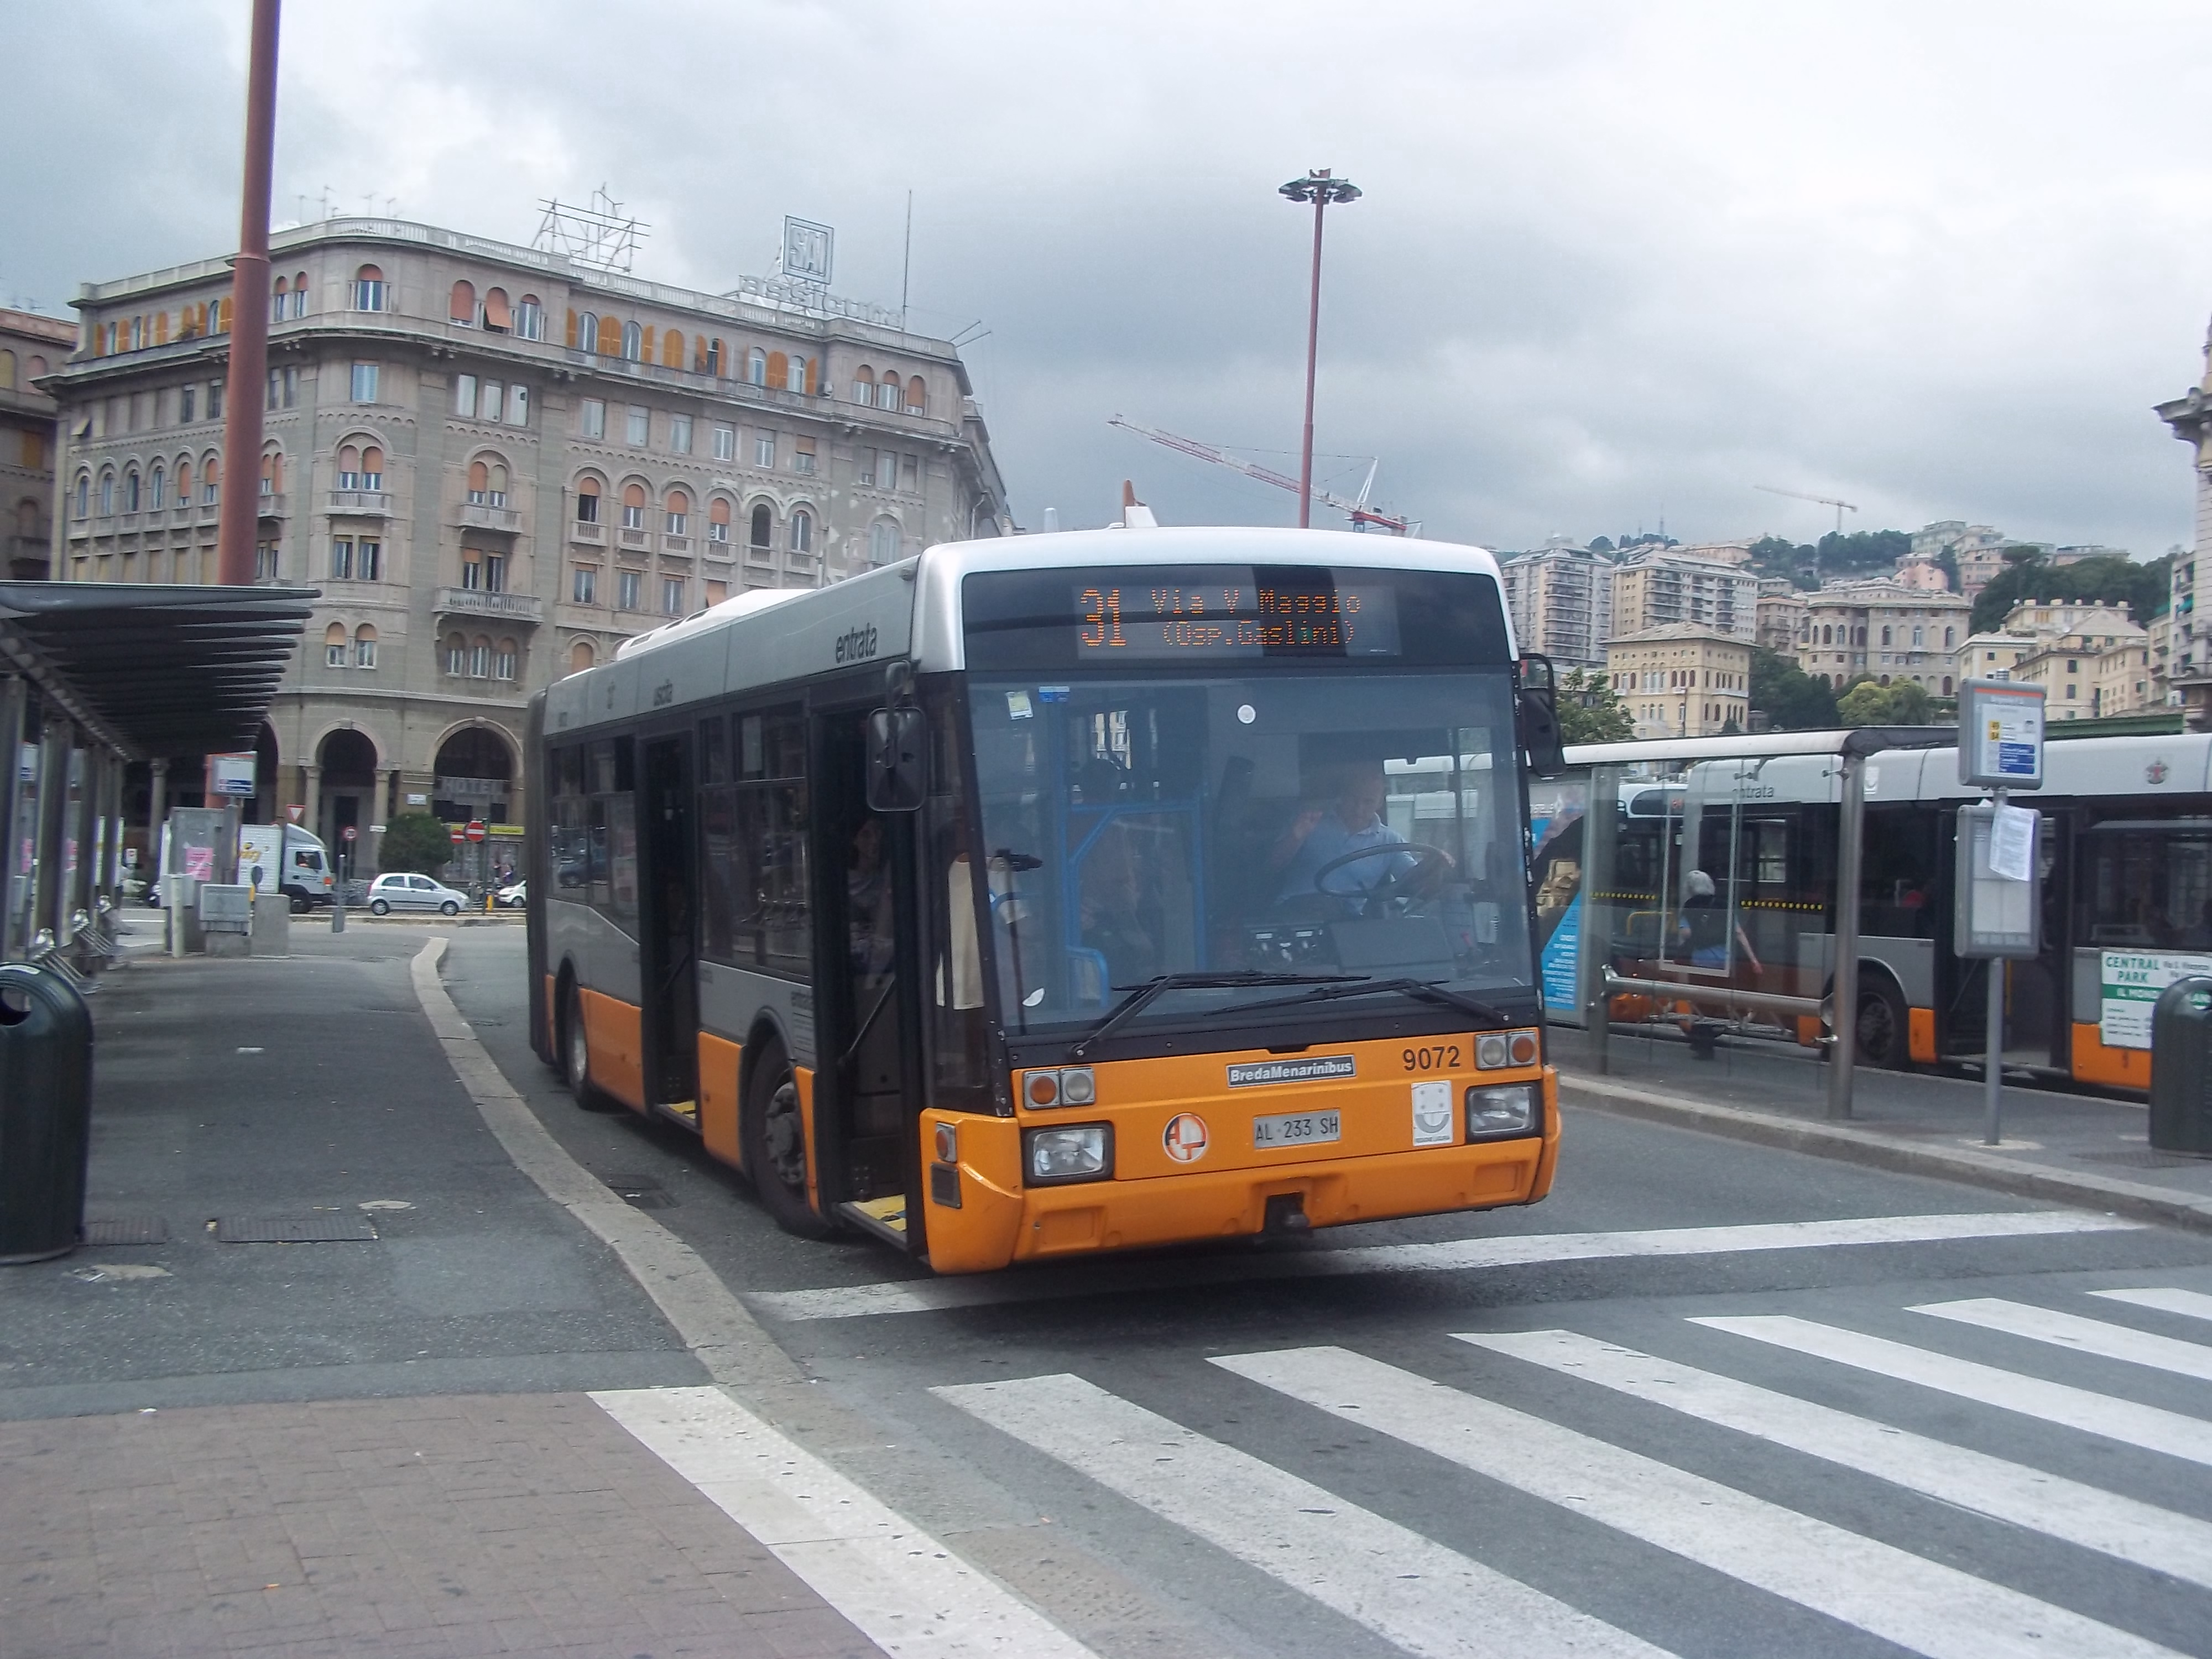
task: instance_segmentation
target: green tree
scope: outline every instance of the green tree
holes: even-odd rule
[[[2172,555],[2142,562],[2115,556],[2097,556],[2064,566],[2050,563],[2036,548],[2015,547],[2005,550],[2006,568],[1985,586],[1976,600],[1970,623],[1974,632],[1994,631],[2017,605],[2028,601],[2099,601],[2125,604],[2134,621],[2146,625],[2169,598]]]
[[[1790,657],[1765,647],[1753,648],[1749,690],[1749,707],[1766,715],[1773,730],[1807,730],[1829,728],[1837,723],[1835,696],[1823,683],[1803,672]]]
[[[386,826],[379,853],[380,869],[386,872],[404,872],[435,875],[446,866],[452,855],[451,832],[447,825],[429,813],[418,811],[394,815]]]
[[[1824,575],[1840,575],[1891,570],[1911,553],[1911,537],[1907,533],[1892,529],[1839,534],[1832,532],[1821,537],[1817,547],[1818,567]]]
[[[1887,725],[1892,723],[1889,718],[1890,703],[1889,690],[1869,678],[1862,678],[1849,686],[1835,703],[1838,724],[1849,727]]]
[[[1588,672],[1577,667],[1568,672],[1560,680],[1557,706],[1565,744],[1580,744],[1625,740],[1633,736],[1633,720],[1611,685],[1610,677],[1599,670]]]

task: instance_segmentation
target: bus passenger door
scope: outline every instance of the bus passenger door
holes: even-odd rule
[[[641,857],[641,972],[647,1102],[696,1124],[698,1012],[696,954],[697,898],[693,817],[695,790],[690,733],[647,738],[642,744],[641,820],[638,827]]]

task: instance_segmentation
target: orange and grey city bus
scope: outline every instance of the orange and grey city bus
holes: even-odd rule
[[[1536,1201],[1550,1189],[1559,1140],[1553,1074],[1545,1063],[1527,860],[1525,754],[1557,757],[1547,663],[1516,658],[1495,562],[1478,549],[1332,532],[1120,528],[945,545],[818,591],[756,591],[625,644],[612,661],[558,682],[532,704],[528,919],[534,1044],[586,1106],[622,1107],[680,1126],[747,1176],[775,1220],[801,1235],[868,1231],[949,1272],[1082,1253]]]

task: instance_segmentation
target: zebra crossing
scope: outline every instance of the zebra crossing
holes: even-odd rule
[[[1506,1367],[1493,1383],[1440,1380],[1344,1346],[1324,1345],[1208,1357],[1250,1397],[1228,1421],[1285,1421],[1285,1410],[1357,1428],[1358,1463],[1338,1456],[1318,1483],[1275,1443],[1231,1444],[1073,1373],[938,1386],[930,1392],[975,1420],[1413,1656],[1695,1652],[1662,1619],[1643,1627],[1614,1598],[1576,1595],[1577,1582],[1487,1560],[1480,1525],[1419,1527],[1416,1508],[1389,1513],[1408,1457],[1425,1482],[1448,1481],[1462,1515],[1479,1517],[1504,1495],[1649,1553],[1664,1574],[1695,1570],[1792,1605],[1851,1653],[1870,1638],[1936,1659],[2212,1654],[2212,1495],[2191,1514],[2118,1490],[2142,1464],[2075,1455],[2083,1443],[2196,1465],[2212,1463],[2212,1390],[2182,1411],[2130,1397],[2148,1390],[2170,1401],[2212,1378],[2211,1294],[2156,1285],[2050,1295],[2046,1305],[1989,1297],[1900,1308],[1915,1342],[1791,1315],[1694,1315],[1677,1328],[1686,1357],[1644,1351],[1568,1328],[1441,1333]],[[1940,1548],[1879,1536],[1774,1500],[1789,1482],[1715,1479],[1657,1428],[1675,1419],[1714,1430],[1752,1459],[1803,1458],[1876,1484],[1898,1505],[1928,1501],[1971,1518]],[[2089,1610],[2066,1603],[2081,1575],[2047,1571],[2055,1558],[2104,1575],[2136,1573]],[[1626,1399],[1601,1436],[1553,1419],[1594,1416],[1569,1407]],[[1990,1443],[1984,1416],[2016,1460],[1948,1437]],[[2044,1571],[1997,1560],[2022,1542]],[[1975,1351],[2002,1364],[1951,1352],[1972,1329]],[[2054,1364],[2097,1388],[2039,1374]]]

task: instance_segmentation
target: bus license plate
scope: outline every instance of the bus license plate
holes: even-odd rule
[[[1253,1120],[1254,1147],[1262,1149],[1302,1145],[1334,1143],[1341,1139],[1340,1114],[1332,1110],[1259,1116]]]

